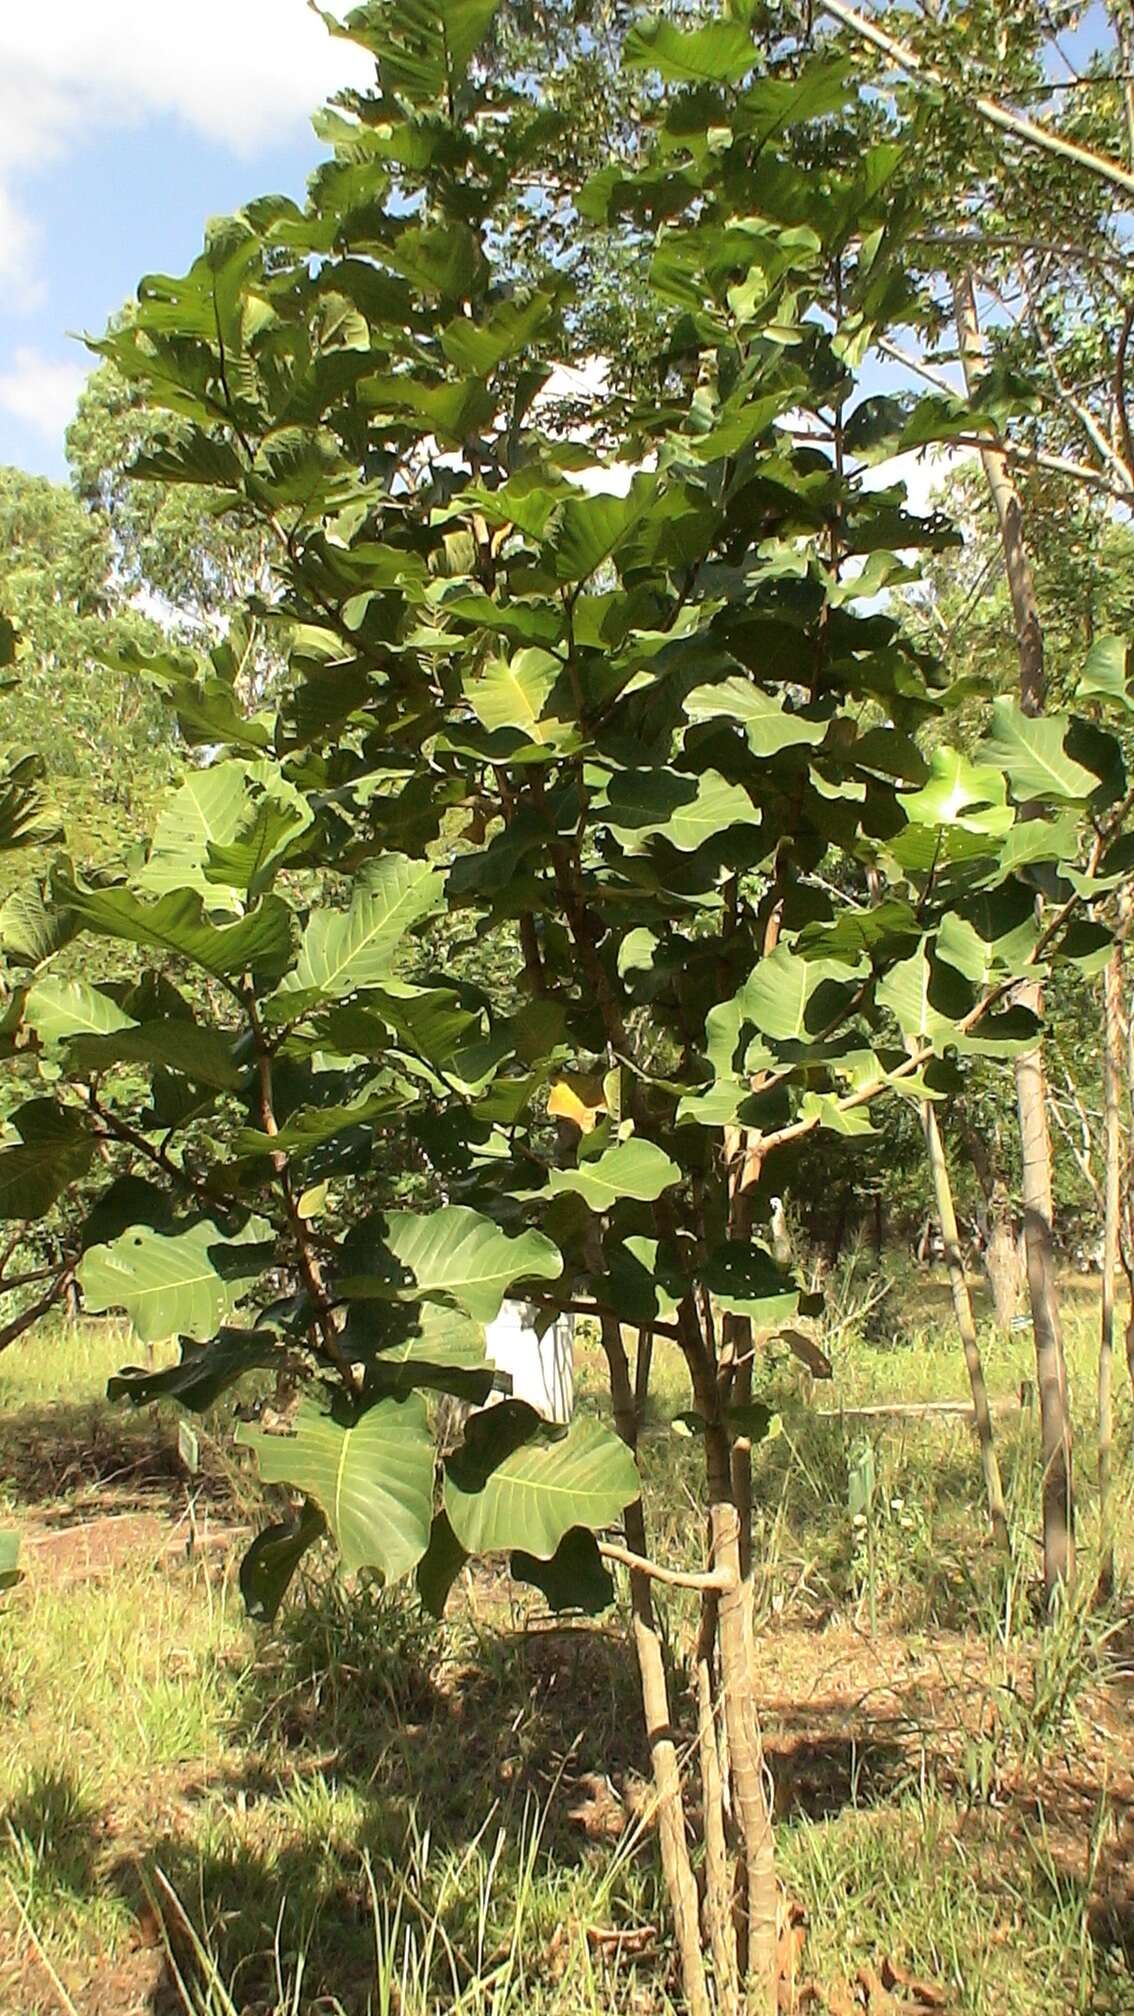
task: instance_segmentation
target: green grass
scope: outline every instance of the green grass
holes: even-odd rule
[[[114,1331],[94,1325],[31,1337],[0,1359],[0,1458],[9,1518],[42,1534],[71,1517],[142,1517],[138,1540],[89,1577],[29,1548],[30,1574],[0,1612],[0,2006],[3,2016],[181,2011],[183,2016],[606,2016],[669,2016],[673,1974],[659,1890],[631,1653],[621,1624],[549,1630],[501,1584],[479,1581],[453,1621],[435,1626],[403,1592],[345,1591],[320,1560],[272,1633],[249,1630],[235,1584],[242,1539],[164,1552],[151,1523],[185,1521],[171,1417],[107,1410],[98,1394],[129,1349]],[[1117,1443],[1123,1511],[1115,1593],[1102,1608],[1090,1601],[1099,1540],[1090,1465],[1094,1338],[1090,1292],[1068,1296],[1067,1344],[1080,1444],[1082,1597],[1046,1632],[1036,1624],[1037,1424],[1027,1413],[1000,1425],[1017,1554],[1007,1571],[984,1536],[972,1433],[953,1423],[877,1428],[872,1639],[868,1552],[846,1496],[861,1425],[816,1418],[815,1406],[965,1395],[963,1365],[936,1284],[898,1293],[892,1337],[846,1328],[835,1344],[838,1381],[806,1398],[789,1364],[768,1373],[783,1430],[757,1453],[761,1647],[783,1879],[809,1916],[803,1971],[842,1985],[885,1957],[944,1988],[957,2016],[1033,2016],[1036,2010],[1134,2013],[1124,1807],[1112,1786],[1130,1766],[1117,1661],[1130,1604],[1131,1413],[1123,1387]],[[661,1351],[646,1455],[659,1555],[684,1551],[699,1510],[696,1448],[669,1425],[687,1400],[676,1356]],[[220,1419],[207,1424],[198,1512],[203,1540],[251,1513]],[[1029,1371],[1027,1333],[986,1349],[992,1391],[1012,1393]],[[687,1676],[693,1600],[677,1591],[664,1612],[678,1693]],[[587,1405],[602,1405],[596,1364],[584,1349],[580,1381]]]

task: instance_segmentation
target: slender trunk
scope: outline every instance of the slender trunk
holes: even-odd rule
[[[1050,1605],[1057,1589],[1074,1576],[1074,1533],[1071,1426],[1054,1265],[1051,1153],[1046,1110],[1046,1079],[1041,1043],[1014,1061],[1023,1168],[1022,1188],[1027,1277],[1035,1344],[1043,1455],[1043,1538],[1045,1591]],[[1016,626],[1021,706],[1030,714],[1042,713],[1046,693],[1043,637],[1033,576],[1023,534],[1022,507],[1002,450],[991,448],[981,450],[982,464],[998,520],[1005,567]],[[966,384],[971,397],[985,362],[972,275],[967,273],[954,284],[955,319]],[[1041,1006],[1040,988],[1034,984],[1020,990],[1020,1002],[1038,1013]]]
[[[1113,1430],[1112,1396],[1115,1295],[1119,1253],[1121,1198],[1121,1094],[1124,1044],[1123,949],[1120,941],[1115,944],[1104,975],[1104,1233],[1098,1385],[1098,1480],[1100,1500],[1101,1583],[1108,1589],[1113,1580],[1113,1518],[1111,1464]]]
[[[671,1717],[662,1641],[654,1613],[650,1578],[640,1571],[630,1571],[633,1632],[655,1789],[660,1853],[674,1924],[684,1994],[689,2016],[710,2016],[710,2003],[700,1935],[698,1894],[686,1838],[681,1771]],[[636,1451],[637,1419],[628,1363],[617,1319],[602,1318],[602,1339],[609,1369],[616,1429],[630,1448]],[[649,1556],[643,1506],[639,1499],[624,1512],[628,1549],[642,1557]]]
[[[927,1100],[921,1112],[937,1210],[956,1319],[968,1371],[990,1522],[997,1546],[1007,1552],[1010,1545],[1000,1470],[995,1447],[984,1371],[960,1245],[952,1187],[943,1142],[933,1106]]]
[[[996,1165],[988,1144],[975,1128],[968,1124],[963,1133],[964,1146],[982,1193],[984,1212],[981,1226],[983,1241],[983,1262],[993,1300],[995,1320],[1003,1335],[1011,1335],[1023,1278],[1022,1253],[1009,1191]]]
[[[732,1918],[732,1877],[725,1822],[724,1788],[727,1765],[722,1757],[723,1719],[716,1660],[719,1619],[719,1596],[709,1591],[703,1596],[696,1662],[697,1676],[698,1736],[704,1809],[705,1862],[704,1869],[704,1912],[711,1953],[718,2011],[735,2009],[738,1994],[736,1930]]]

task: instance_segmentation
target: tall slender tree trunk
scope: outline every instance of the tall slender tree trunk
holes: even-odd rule
[[[650,1579],[644,1572],[630,1570],[633,1634],[654,1783],[660,1853],[671,1907],[684,1995],[689,2016],[710,2016],[709,1993],[700,1936],[699,1897],[688,1848],[681,1769],[670,1710],[663,1646],[654,1611]],[[638,1416],[628,1362],[617,1318],[602,1318],[602,1342],[609,1369],[615,1425],[624,1442],[636,1453]],[[633,1554],[648,1558],[647,1532],[640,1498],[624,1512],[626,1542]]]
[[[953,1193],[943,1142],[933,1106],[928,1100],[922,1107],[922,1119],[937,1211],[956,1319],[968,1371],[990,1523],[997,1546],[1008,1552],[1010,1543],[999,1464],[995,1446],[984,1371],[960,1245]]]
[[[1104,974],[1104,1226],[1098,1390],[1097,1454],[1100,1507],[1101,1584],[1108,1589],[1113,1580],[1113,1515],[1111,1464],[1113,1433],[1113,1367],[1115,1300],[1120,1242],[1122,1136],[1121,1109],[1124,1049],[1123,946],[1120,938],[1115,944]]]
[[[1042,1043],[1015,1060],[1015,1084],[1021,1143],[1026,1268],[1035,1344],[1043,1457],[1043,1541],[1045,1590],[1050,1604],[1059,1588],[1074,1576],[1074,1522],[1071,1425],[1054,1263],[1052,1171],[1046,1103],[1046,1079]],[[1022,505],[1002,451],[990,447],[981,450],[982,465],[998,521],[1006,574],[1016,627],[1021,707],[1032,715],[1042,712],[1046,694],[1043,637],[1035,586],[1024,535]],[[954,307],[960,357],[971,397],[986,361],[972,275],[967,272],[954,283]],[[1039,1014],[1043,1001],[1038,983],[1020,989],[1020,1003]]]

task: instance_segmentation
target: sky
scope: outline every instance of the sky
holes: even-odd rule
[[[91,358],[80,339],[100,332],[147,272],[184,272],[200,248],[206,222],[269,190],[299,195],[320,151],[310,128],[310,113],[334,90],[374,74],[365,54],[331,35],[306,0],[194,0],[189,10],[170,0],[54,0],[38,6],[0,0],[0,461],[55,477],[65,474],[63,434]],[[1101,5],[1093,0],[1078,30],[1062,46],[1074,65],[1099,41]],[[331,12],[345,13],[349,0],[326,0]]]
[[[319,153],[309,115],[334,89],[373,76],[365,54],[330,34],[304,0],[195,0],[188,10],[170,0],[53,0],[37,7],[0,0],[0,461],[52,476],[64,474],[63,432],[91,359],[80,338],[99,333],[147,272],[183,272],[200,249],[206,221],[270,190],[299,196]]]

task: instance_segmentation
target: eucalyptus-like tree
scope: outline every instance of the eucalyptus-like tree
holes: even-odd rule
[[[853,1149],[881,1099],[934,1100],[964,1056],[1010,1057],[1036,1033],[1014,990],[1056,960],[1104,957],[1107,934],[1082,907],[1125,863],[1126,785],[1118,739],[1097,725],[998,701],[976,760],[950,745],[949,673],[905,633],[885,594],[953,532],[861,480],[864,455],[993,426],[979,402],[858,399],[854,374],[882,332],[921,313],[903,245],[902,152],[841,55],[758,51],[745,5],[698,27],[642,21],[622,45],[651,117],[648,139],[569,194],[578,233],[634,270],[652,305],[653,354],[628,393],[601,389],[566,423],[555,389],[587,326],[557,234],[540,262],[538,216],[551,182],[563,203],[561,131],[537,89],[478,63],[494,0],[371,0],[342,28],[375,55],[377,84],[322,119],[330,153],[303,206],[270,196],[216,227],[188,275],[143,281],[135,313],[102,346],[169,432],[140,462],[145,480],[204,485],[272,539],[272,581],[213,651],[161,650],[120,660],[168,693],[197,758],[164,809],[145,857],[112,879],[60,861],[51,884],[55,938],[14,974],[9,1022],[22,1071],[45,1073],[0,1155],[0,1200],[30,1218],[80,1181],[95,1190],[78,1273],[87,1310],[124,1309],[142,1339],[182,1339],[175,1368],[122,1372],[114,1396],[202,1408],[275,1371],[275,1406],[236,1428],[265,1480],[295,1493],[296,1517],[259,1534],[241,1569],[251,1615],[272,1617],[306,1548],[327,1532],[347,1572],[410,1576],[437,1609],[469,1556],[502,1556],[555,1607],[601,1609],[626,1571],[682,1990],[693,2016],[776,2006],[776,1889],[753,1667],[752,1457],[769,1417],[758,1396],[765,1349],[808,1305],[764,1235],[777,1157],[820,1128]],[[508,1296],[595,1318],[609,1373],[609,1410],[556,1429],[515,1399],[491,1406],[483,1330]],[[704,1462],[704,1523],[681,1560],[654,1561],[638,1449],[643,1420],[626,1338],[677,1346]],[[699,1592],[694,1798],[687,1793],[656,1604],[674,1582]],[[272,706],[252,706],[239,674],[254,624],[274,634],[288,667]],[[424,1395],[440,1390],[473,1402],[459,1447],[439,1455]],[[438,919],[454,944],[492,949],[480,986],[430,962]],[[92,985],[64,938],[121,947],[123,977]],[[1133,705],[1118,646],[1089,675],[1114,708]],[[1036,876],[1055,891],[1039,921]]]

